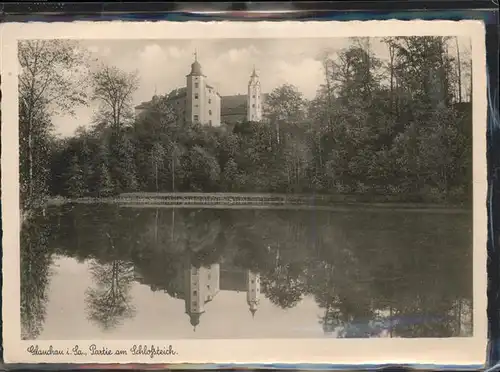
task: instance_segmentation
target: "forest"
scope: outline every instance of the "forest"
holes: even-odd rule
[[[138,72],[130,73],[94,60],[76,41],[56,40],[27,40],[19,43],[19,60],[21,67],[19,83],[20,172],[21,209],[28,210],[42,206],[51,197],[79,198],[86,196],[100,199],[126,192],[234,192],[297,193],[377,196],[382,195],[400,201],[460,204],[470,204],[472,187],[472,82],[470,50],[459,46],[457,37],[394,37],[382,39],[390,58],[382,59],[373,52],[370,38],[352,38],[349,47],[323,57],[324,81],[313,100],[307,100],[295,86],[286,83],[268,93],[264,122],[248,122],[212,127],[179,123],[166,95],[156,97],[148,112],[136,119],[133,112],[133,96],[140,83]],[[83,123],[71,138],[62,138],[56,135],[52,120],[56,114],[72,114],[77,106],[92,103],[98,106],[92,123]]]

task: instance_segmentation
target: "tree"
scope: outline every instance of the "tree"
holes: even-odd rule
[[[37,185],[45,184],[46,180],[41,178],[37,179],[35,174],[36,160],[44,158],[44,154],[36,153],[35,144],[46,146],[51,129],[50,117],[60,113],[73,114],[77,105],[85,104],[87,99],[86,93],[87,69],[86,64],[87,56],[76,42],[67,40],[23,40],[18,43],[18,58],[21,68],[21,72],[19,76],[19,101],[21,174],[21,202],[24,208],[31,208],[42,195],[39,190],[35,191]]]
[[[96,186],[98,191],[97,193],[99,197],[105,197],[113,194],[114,190],[114,186],[112,181],[106,164],[102,163],[98,166],[97,172],[97,176],[96,178],[97,182]]]
[[[190,191],[213,190],[217,185],[220,178],[220,167],[215,157],[206,150],[200,146],[195,146],[183,157],[183,168],[186,173],[185,178],[188,181],[186,185]]]
[[[458,96],[458,102],[461,103],[462,101],[462,62],[460,56],[460,48],[459,41],[458,37],[455,37],[455,42],[457,57],[457,63],[456,61],[457,69],[457,76]]]
[[[79,164],[79,160],[77,156],[73,156],[70,164],[69,173],[67,181],[67,192],[68,196],[77,198],[82,196],[85,192],[85,188],[83,176],[83,172]]]
[[[153,146],[151,150],[150,156],[153,170],[155,179],[155,187],[157,192],[159,191],[158,176],[159,168],[162,167],[164,158],[165,156],[165,152],[163,147],[160,143],[156,142]]]
[[[178,119],[178,115],[172,104],[171,98],[179,94],[177,89],[167,95],[159,96],[155,95],[144,112],[135,120],[133,132],[134,133],[133,140],[136,150],[137,148],[135,161],[138,179],[142,187],[148,189],[155,185],[155,191],[174,191],[176,187],[176,182],[175,177],[179,167],[179,159],[184,151],[182,142],[183,131],[186,129]],[[162,167],[163,172],[156,172]],[[170,172],[164,172],[166,167]],[[168,162],[168,168],[165,163]]]
[[[315,176],[314,185],[342,192],[345,186],[354,191],[360,191],[367,182],[372,168],[373,155],[380,147],[380,139],[383,129],[379,123],[386,123],[380,119],[380,110],[383,106],[376,98],[382,94],[381,81],[381,61],[373,55],[368,41],[364,39],[354,39],[349,47],[338,51],[336,58],[329,57],[324,61],[325,69],[325,82],[319,91],[310,108],[314,119],[320,123],[312,126],[310,136],[310,143],[313,148],[315,158],[311,161],[312,172]]]
[[[414,104],[419,104],[426,108],[439,105],[440,103],[449,104],[452,98],[451,79],[453,69],[452,64],[453,58],[449,54],[447,48],[450,38],[446,37],[397,37],[386,40],[391,44],[399,64],[397,68],[397,78],[400,82],[401,88],[405,90],[412,99]]]
[[[86,192],[90,191],[89,186],[89,181],[92,179],[95,165],[93,161],[93,153],[96,142],[90,131],[85,127],[82,126],[76,129],[75,138],[78,142],[78,151],[80,155],[82,172],[83,179],[86,185]]]
[[[236,179],[238,171],[237,165],[234,159],[230,158],[225,164],[222,176],[222,180],[223,180],[225,191],[233,191],[235,179]]]
[[[276,137],[279,143],[281,140],[280,127],[285,124],[291,126],[301,123],[305,116],[305,102],[302,93],[294,86],[290,84],[285,84],[274,89],[266,98],[265,113],[265,117],[276,127]]]
[[[92,99],[99,104],[99,109],[94,119],[96,123],[103,123],[111,128],[109,135],[110,161],[109,168],[117,192],[135,190],[137,186],[136,169],[135,170],[133,145],[126,130],[126,126],[132,123],[133,114],[132,105],[133,93],[138,89],[138,77],[137,72],[128,73],[120,70],[114,66],[110,67],[104,65],[92,73]]]
[[[457,152],[453,143],[462,143],[465,151],[468,147],[457,135],[460,113],[453,105],[454,94],[456,83],[453,79],[455,67],[453,63],[453,58],[448,51],[448,44],[454,40],[446,37],[399,37],[386,40],[394,51],[396,63],[395,74],[399,87],[399,98],[398,122],[406,124],[395,128],[398,133],[394,137],[394,141],[391,151],[398,164],[395,168],[399,170],[400,185],[413,194],[427,194],[435,200],[434,194],[438,194],[438,198],[446,198],[451,186],[450,178],[457,172],[452,169],[464,162],[464,157]]]
[[[92,72],[92,99],[98,103],[100,107],[96,118],[96,122],[103,122],[111,124],[114,133],[118,133],[127,120],[132,118],[132,103],[133,93],[138,89],[138,77],[137,72],[127,73],[113,66],[101,66],[97,71]]]
[[[135,150],[131,140],[127,134],[123,134],[110,144],[111,150],[110,164],[111,170],[118,192],[125,191],[135,191],[138,185],[136,167],[134,160],[135,156],[134,155]]]

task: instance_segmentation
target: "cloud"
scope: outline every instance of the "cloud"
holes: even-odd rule
[[[91,53],[99,57],[107,57],[111,55],[111,48],[106,46],[91,45],[86,48],[91,52]]]
[[[167,53],[169,57],[176,59],[181,58],[182,54],[181,50],[179,48],[175,47],[170,47],[167,49]]]
[[[99,47],[95,45],[90,45],[92,46],[88,46],[87,49],[92,53],[93,53],[97,54],[99,51]]]
[[[183,58],[183,53],[181,49],[175,46],[163,46],[156,44],[149,44],[143,47],[136,53],[135,58],[133,53],[128,57],[126,62],[130,65],[130,68],[136,68],[139,72],[140,84],[139,88],[134,97],[135,104],[147,100],[153,95],[155,91],[159,94],[164,94],[174,89],[183,82],[185,73],[182,69],[187,69],[182,62]]]
[[[276,75],[276,82],[272,85],[281,85],[287,83],[296,86],[300,92],[304,94],[305,98],[310,99],[314,98],[319,86],[323,83],[323,75],[321,62],[318,61],[313,58],[307,58],[294,63],[290,63],[285,61],[279,61],[276,65],[274,70]]]
[[[144,47],[139,53],[139,62],[141,66],[144,64],[148,65],[152,64],[156,64],[166,59],[166,55],[165,50],[161,48],[158,44],[149,44]]]

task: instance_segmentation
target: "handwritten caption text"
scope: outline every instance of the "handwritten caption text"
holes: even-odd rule
[[[153,345],[138,345],[134,344],[130,349],[113,349],[92,344],[86,350],[78,345],[66,348],[55,348],[51,345],[47,348],[41,348],[37,345],[30,345],[26,351],[32,355],[43,356],[61,356],[65,355],[80,356],[126,356],[130,355],[135,356],[148,356],[152,359],[158,356],[170,356],[177,355],[177,352],[173,349],[172,345],[161,346]]]

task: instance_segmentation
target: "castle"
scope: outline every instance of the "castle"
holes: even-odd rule
[[[210,309],[209,303],[213,301],[217,301],[216,297],[221,292],[241,292],[246,293],[246,303],[251,316],[254,318],[260,304],[261,288],[261,281],[260,274],[248,270],[244,270],[235,266],[228,262],[222,264],[216,263],[208,266],[196,267],[186,262],[186,264],[179,272],[177,278],[172,281],[166,282],[147,276],[145,277],[141,271],[136,269],[134,275],[134,279],[140,283],[149,286],[152,291],[162,291],[179,300],[183,300],[184,304],[185,312],[194,331],[199,324],[203,314]]]
[[[246,291],[247,295],[247,303],[253,318],[260,302],[260,274],[251,272],[247,270],[245,274],[246,284],[243,288],[239,286],[235,288],[227,287],[224,278],[221,282],[221,271],[220,264],[212,264],[211,266],[198,268],[192,267],[185,271],[184,292],[185,312],[189,317],[190,323],[193,327],[194,331],[199,324],[201,315],[205,312],[206,305],[214,299],[220,290]]]
[[[247,95],[221,96],[215,87],[209,83],[207,76],[203,75],[202,67],[195,52],[195,59],[191,66],[191,71],[186,77],[186,86],[175,90],[171,93],[168,99],[177,114],[179,124],[186,123],[197,123],[210,126],[217,127],[224,123],[233,123],[244,120],[257,122],[262,120],[263,104],[263,100],[264,96],[261,91],[261,86],[258,75],[254,68],[249,80],[247,88]],[[135,113],[138,117],[145,112],[154,100],[156,96],[151,101],[142,103],[135,107]]]

